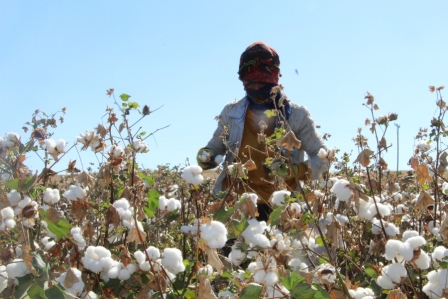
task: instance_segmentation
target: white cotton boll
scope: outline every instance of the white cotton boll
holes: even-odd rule
[[[157,248],[153,246],[149,246],[146,251],[150,259],[155,261],[156,260],[160,258],[160,250]]]
[[[448,194],[448,183],[446,182],[445,181],[442,185],[442,190],[443,194]]]
[[[421,246],[426,244],[426,240],[421,236],[414,236],[416,237],[411,237],[406,240],[405,242],[411,244],[411,247],[414,249],[418,248],[416,247],[421,247]]]
[[[188,183],[194,185],[199,185],[204,179],[202,175],[202,171],[203,171],[201,167],[197,165],[192,165],[184,168],[183,172],[181,177]]]
[[[7,287],[8,283],[8,274],[6,270],[6,266],[2,265],[0,265],[0,293]]]
[[[129,210],[124,210],[120,216],[122,219],[123,220],[133,220],[133,209],[127,209]]]
[[[425,251],[421,250],[420,253],[419,257],[415,260],[414,259],[414,264],[419,268],[425,270],[423,269],[428,269],[430,265],[430,258],[428,254]]]
[[[70,268],[78,279],[78,281],[77,282],[73,284],[71,288],[66,288],[67,292],[73,296],[77,296],[81,294],[85,286],[81,276],[82,275],[81,271],[76,268]],[[57,282],[63,285],[67,275],[67,272],[63,272],[57,279],[56,277],[56,282]]]
[[[389,277],[385,276],[379,276],[377,279],[377,283],[381,288],[386,289],[394,289],[395,287],[395,285]]]
[[[254,282],[260,283],[264,283],[265,281],[266,272],[263,270],[261,269],[256,271],[253,277]]]
[[[167,211],[170,212],[174,211],[179,209],[181,205],[180,206],[180,201],[174,198],[172,198],[167,201]]]
[[[257,205],[258,197],[259,196],[254,193],[243,193],[241,197],[242,198],[250,198],[255,205],[256,207]]]
[[[391,214],[391,210],[388,206],[381,203],[377,202],[377,205],[379,213],[381,217],[389,216]],[[376,207],[374,203],[370,205],[369,208],[368,208],[373,215],[376,215],[377,213]]]
[[[105,270],[110,269],[115,263],[115,261],[111,258],[113,257],[104,257],[98,260],[100,265],[104,271]]]
[[[81,294],[81,296],[80,297],[84,299],[99,299],[99,296],[92,291],[89,291],[86,295],[86,293]]]
[[[439,285],[432,285],[428,283],[429,284],[424,285],[422,289],[423,292],[431,299],[437,299],[441,298],[443,291],[443,287]]]
[[[78,199],[82,199],[85,198],[87,193],[85,189],[81,188],[81,186],[77,185],[77,187],[76,185],[74,189],[75,191],[76,196]]]
[[[96,254],[95,250],[95,246],[88,246],[85,252],[85,257],[87,257],[91,259],[99,259],[100,257]]]
[[[138,250],[135,253],[134,251],[134,256],[139,264],[144,262],[146,260],[146,256],[142,251]]]
[[[22,209],[29,204],[33,203],[32,202],[32,199],[30,197],[26,196],[18,203],[17,207],[22,208]]]
[[[301,213],[302,212],[302,208],[300,204],[298,203],[292,203],[290,206],[290,207],[294,212],[297,215]]]
[[[197,271],[197,275],[204,275],[208,277],[212,275],[213,273],[213,269],[211,265],[208,264],[204,267],[199,268],[198,273]]]
[[[349,183],[350,184],[347,180],[341,179],[334,183],[333,187],[330,189],[331,193],[332,191],[340,201],[344,201],[344,202],[348,201],[351,196],[351,191],[348,187]]]
[[[54,204],[60,201],[60,194],[58,189],[55,189],[47,188],[45,192],[44,190],[43,197],[44,202],[45,202],[49,204]]]
[[[269,272],[265,274],[264,281],[267,286],[274,286],[278,281],[278,277],[276,273],[274,272]]]
[[[111,252],[109,250],[102,246],[96,246],[94,249],[96,255],[100,258],[107,257],[111,257]]]
[[[107,270],[107,276],[111,279],[115,279],[117,278],[119,274],[121,269],[120,264],[119,262],[116,262],[112,267]]]
[[[389,222],[385,222],[385,230],[387,235],[391,237],[395,237],[396,235],[400,233],[399,228],[394,225],[394,224]]]
[[[44,246],[44,250],[47,251],[57,243],[54,241],[50,241],[50,237],[46,236],[48,237],[41,238],[43,239],[41,241]]]
[[[56,144],[56,142],[52,139],[45,139],[44,141],[45,147],[47,151],[49,154],[53,154],[57,153]]]
[[[14,215],[14,210],[10,207],[6,207],[1,210],[1,214],[3,218],[14,218],[15,214]]]
[[[232,250],[229,255],[228,258],[229,262],[236,266],[238,266],[243,262],[246,257],[246,253],[238,249],[238,244],[242,244],[239,242],[236,243],[231,246]]]
[[[13,262],[9,263],[6,267],[6,272],[8,273],[8,277],[11,279],[15,279],[17,277],[22,277],[25,275],[30,273],[23,259],[14,259]]]
[[[403,264],[399,263],[393,263],[383,268],[382,275],[387,275],[390,279],[396,283],[400,283],[402,277],[406,277],[407,275],[406,269]]]
[[[58,152],[59,153],[65,153],[65,151],[66,143],[64,139],[59,139],[57,143],[56,144],[56,149]]]
[[[327,152],[324,148],[320,148],[317,154],[319,158],[323,160],[327,158]]]
[[[401,194],[397,192],[393,194],[392,197],[392,198],[395,203],[399,203],[401,202],[403,197],[402,194]]]
[[[128,280],[131,276],[131,274],[129,270],[125,268],[121,269],[119,273],[117,278],[120,280]]]
[[[183,265],[183,261],[182,254],[180,250],[176,248],[166,248],[163,253],[161,262],[164,267],[170,272],[174,274],[176,274],[185,270],[185,266]]]
[[[349,218],[346,216],[341,214],[337,214],[336,216],[335,214],[335,217],[340,224],[344,225],[349,222]]]
[[[432,254],[432,259],[436,261],[442,261],[444,257],[448,256],[448,250],[443,246],[439,246],[435,248]]]
[[[417,231],[413,230],[406,230],[404,233],[403,231],[402,240],[404,242],[408,239],[412,237],[420,236],[419,235],[419,233]]]
[[[159,209],[163,211],[165,210],[167,205],[168,199],[164,196],[160,196],[159,199]]]
[[[416,146],[417,149],[423,152],[425,152],[429,150],[431,148],[430,141],[426,141],[422,140],[418,142]]]
[[[414,254],[414,250],[411,245],[410,243],[404,242],[403,242],[399,249],[399,254],[407,261],[413,260],[412,259]]]
[[[113,205],[116,209],[120,208],[124,210],[126,210],[130,208],[130,204],[128,200],[126,198],[122,198],[115,201],[114,201]]]
[[[257,267],[257,263],[256,262],[252,262],[248,265],[247,269],[249,272],[254,273],[256,271]]]
[[[388,260],[393,260],[399,252],[400,247],[402,246],[402,242],[398,240],[389,239],[386,244],[385,247],[385,258]]]
[[[7,195],[7,197],[12,206],[14,206],[18,204],[22,199],[22,198],[19,192],[15,190],[11,190]]]
[[[291,194],[291,192],[285,190],[282,190],[273,192],[271,197],[271,201],[274,205],[279,206],[283,206],[285,203],[285,196],[290,196]]]
[[[218,155],[216,156],[215,157],[214,162],[219,165],[220,164],[223,162],[224,158],[224,156],[222,155]]]
[[[4,219],[4,223],[5,227],[11,229],[15,227],[16,225],[16,224],[15,220],[11,218],[6,218],[8,219]]]

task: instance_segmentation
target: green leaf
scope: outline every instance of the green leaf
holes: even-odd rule
[[[277,111],[274,109],[269,109],[264,112],[264,114],[269,118],[278,116],[277,115]]]
[[[314,221],[315,221],[315,216],[307,211],[304,213],[303,213],[301,218],[304,224],[308,224]]]
[[[301,275],[298,273],[293,272],[289,272],[288,275],[289,276],[281,277],[280,276],[280,280],[285,287],[287,289],[291,292],[294,287],[294,286],[302,282],[306,281],[306,278]]]
[[[43,299],[47,299],[44,293],[44,289],[36,282],[35,281],[29,289],[28,288],[27,294],[29,297],[30,298],[38,298],[42,297]],[[44,296],[41,295],[43,294]]]
[[[227,222],[233,214],[235,209],[232,207],[229,208],[227,204],[225,204],[224,207],[223,207],[215,214],[214,219],[223,223],[227,223]]]
[[[16,299],[27,298],[27,292],[33,283],[32,274],[28,274],[26,275],[21,277],[17,277],[19,284],[14,293],[14,296]]]
[[[128,101],[128,100],[131,96],[127,94],[121,94],[120,97],[122,101]]]
[[[243,299],[252,299],[259,298],[261,294],[262,290],[262,286],[258,284],[254,283],[249,283],[246,288],[244,288],[240,297],[238,298]]]
[[[249,225],[248,221],[246,217],[245,217],[240,221],[232,220],[229,225],[228,228],[228,238],[237,238]]]
[[[309,284],[304,283],[300,283],[295,286],[294,287],[291,292],[291,298],[311,299],[314,298],[315,295],[318,291]]]
[[[152,187],[154,183],[154,177],[152,175],[150,176],[145,175],[143,172],[140,172],[139,175],[139,177],[145,181],[149,187]]]
[[[56,284],[58,285],[54,285],[51,289],[46,289],[45,292],[45,297],[46,295],[48,299],[65,299],[64,291],[60,286],[60,284]]]
[[[136,102],[129,102],[128,105],[129,108],[137,109],[139,106],[140,105]]]
[[[46,264],[42,258],[41,253],[39,252],[37,252],[33,257],[31,260],[32,265],[37,269],[41,269],[41,270],[45,269],[46,265]]]
[[[315,293],[314,298],[315,299],[326,299],[330,298],[330,294],[319,285],[315,284],[314,283],[314,287],[317,288],[318,291]]]
[[[369,264],[366,264],[365,267],[364,273],[369,276],[376,279],[378,276],[377,272],[372,268],[371,268]]]
[[[18,191],[27,191],[31,189],[35,183],[38,177],[37,175],[37,171],[36,174],[33,176],[31,176],[21,180],[19,180],[18,185]]]
[[[72,227],[70,223],[65,219],[61,218],[54,222],[47,217],[48,210],[46,211],[39,209],[39,214],[42,219],[46,221],[48,230],[56,235],[58,239],[60,239],[67,236],[69,233]]]
[[[145,212],[146,215],[150,218],[154,217],[155,210],[159,207],[159,199],[160,195],[159,194],[156,190],[152,189],[153,190],[149,190],[147,197],[147,203],[145,207],[143,208]]]
[[[268,220],[268,224],[272,225],[270,226],[278,225],[279,223],[281,214],[284,208],[285,207],[282,206],[275,208],[271,213]]]
[[[324,245],[324,239],[323,241],[322,236],[321,238],[320,236],[316,238],[315,241],[316,244],[323,247]]]
[[[8,180],[4,182],[5,186],[11,189],[18,190],[18,185],[19,179],[16,179],[12,180]]]

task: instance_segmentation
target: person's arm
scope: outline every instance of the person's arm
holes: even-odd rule
[[[197,158],[198,165],[205,170],[214,168],[218,165],[215,161],[215,157],[219,155],[224,155],[226,151],[226,148],[222,138],[227,130],[228,119],[226,106],[222,111],[219,117],[218,125],[212,137],[205,147],[201,148],[198,152],[196,159]]]
[[[296,137],[302,142],[301,148],[306,152],[310,160],[309,165],[311,169],[311,180],[318,179],[323,172],[328,170],[328,161],[325,161],[318,157],[318,153],[321,148],[327,149],[327,148],[323,140],[317,132],[314,122],[310,115],[309,111],[305,108],[301,107],[301,113],[300,113],[298,129],[296,133]]]

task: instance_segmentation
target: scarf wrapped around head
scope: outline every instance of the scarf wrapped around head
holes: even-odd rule
[[[280,62],[278,54],[274,49],[263,42],[255,42],[248,47],[241,55],[238,74],[239,74],[239,78],[245,86],[248,84],[255,82],[260,82],[278,84],[279,77],[281,77],[280,70]]]

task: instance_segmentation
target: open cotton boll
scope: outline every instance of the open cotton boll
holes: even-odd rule
[[[263,248],[266,248],[270,246],[270,242],[268,238],[262,233],[267,229],[265,221],[259,222],[255,219],[251,219],[247,222],[249,222],[249,226],[244,230],[242,234],[241,234],[245,241],[249,243],[254,246],[259,246]]]
[[[60,198],[60,194],[58,189],[54,189],[48,188],[44,191],[43,196],[43,200],[45,203],[52,204],[59,202]]]
[[[283,206],[285,203],[285,196],[290,196],[291,194],[291,192],[285,190],[282,190],[273,192],[271,197],[271,201],[274,205],[279,206]]]
[[[341,179],[337,181],[336,181],[330,190],[332,192],[333,192],[340,201],[344,201],[344,202],[348,201],[351,196],[351,191],[348,187],[349,183],[350,184],[347,180]]]
[[[406,230],[404,233],[403,231],[402,240],[404,242],[408,239],[412,237],[419,236],[419,233],[417,231],[413,230]]]
[[[0,265],[0,293],[7,287],[8,283],[8,274],[6,270],[6,266],[2,265]]]
[[[393,194],[392,197],[393,201],[396,203],[401,203],[403,197],[402,194],[401,194],[397,192]]]
[[[265,299],[284,298],[289,298],[289,296],[290,292],[282,285],[278,285],[276,286],[268,286],[266,293]]]
[[[17,190],[12,190],[7,194],[7,198],[11,204],[13,206],[17,205],[22,199],[21,195],[20,194]]]
[[[83,188],[78,184],[79,185],[71,185],[68,190],[63,193],[63,197],[71,201],[75,201],[79,199],[83,199],[86,197],[88,188],[85,189]]]
[[[8,278],[13,279],[17,278],[18,277],[22,277],[25,275],[30,273],[27,266],[23,259],[14,259],[13,262],[9,263],[6,267],[6,271],[8,275]],[[18,282],[16,279],[16,284],[18,284]]]
[[[426,244],[426,239],[421,236],[415,236],[413,237],[407,238],[405,242],[410,244],[413,249],[416,249],[417,247],[421,247],[421,246]]]
[[[378,213],[376,208],[377,205],[379,213],[381,217],[389,216],[391,214],[391,210],[388,206],[381,203],[377,202],[376,207],[375,204],[373,202],[368,208],[369,211],[374,215],[375,215]]]
[[[402,242],[398,240],[389,239],[386,244],[385,247],[385,258],[388,260],[394,260],[399,252],[400,247],[402,246]]]
[[[443,246],[439,246],[435,248],[432,254],[432,258],[435,262],[440,261],[444,260],[442,259],[448,256],[448,250]]]
[[[62,273],[59,277],[54,280],[59,283],[64,286],[64,287],[68,293],[74,296],[79,296],[82,292],[85,286],[81,276],[82,276],[82,272],[76,268],[71,268],[71,270],[75,275],[78,279],[78,281],[74,283],[73,284],[70,288],[66,288],[64,284],[67,274],[67,272]]]
[[[429,268],[430,264],[431,261],[429,256],[424,250],[420,250],[420,254],[417,259],[413,261],[416,266],[420,269],[422,269],[424,270]]]
[[[137,139],[133,141],[133,147],[137,153],[143,153],[148,151],[148,147],[144,140],[139,139]]]
[[[212,220],[209,224],[201,224],[200,235],[203,240],[205,240],[210,248],[222,248],[225,244],[227,240],[227,229],[223,223],[218,221],[217,221]]]
[[[197,165],[191,165],[184,168],[183,172],[181,177],[188,183],[194,185],[199,185],[204,179],[202,175],[202,171],[203,171],[201,167]]]
[[[350,289],[349,292],[352,298],[355,299],[366,299],[366,297],[375,295],[372,289],[368,288],[357,287],[356,290]]]
[[[57,243],[54,240],[50,241],[50,237],[46,236],[48,237],[41,238],[43,239],[41,241],[44,246],[44,250],[47,251]]]
[[[166,248],[163,252],[161,262],[164,267],[170,272],[174,274],[178,274],[179,272],[183,272],[185,269],[183,262],[182,254],[180,250],[176,248]]]
[[[241,198],[250,198],[255,205],[256,207],[257,205],[258,197],[259,196],[254,193],[243,193],[241,196]]]
[[[229,262],[236,266],[238,266],[244,261],[246,257],[246,253],[238,248],[239,244],[241,244],[241,242],[237,242],[231,246],[232,250],[229,255],[228,258]]]
[[[417,143],[416,148],[421,151],[424,152],[428,151],[431,147],[431,144],[430,146],[429,141],[422,140]]]
[[[170,212],[177,210],[179,210],[181,207],[181,202],[178,200],[174,198],[170,198],[167,202],[166,208],[167,206],[167,211]]]
[[[200,275],[204,275],[208,277],[212,275],[213,273],[213,269],[211,265],[208,264],[204,267],[199,268],[199,269],[197,273],[200,277]]]
[[[224,158],[224,156],[222,155],[218,155],[216,156],[215,157],[214,162],[219,165],[220,164],[223,162]]]

